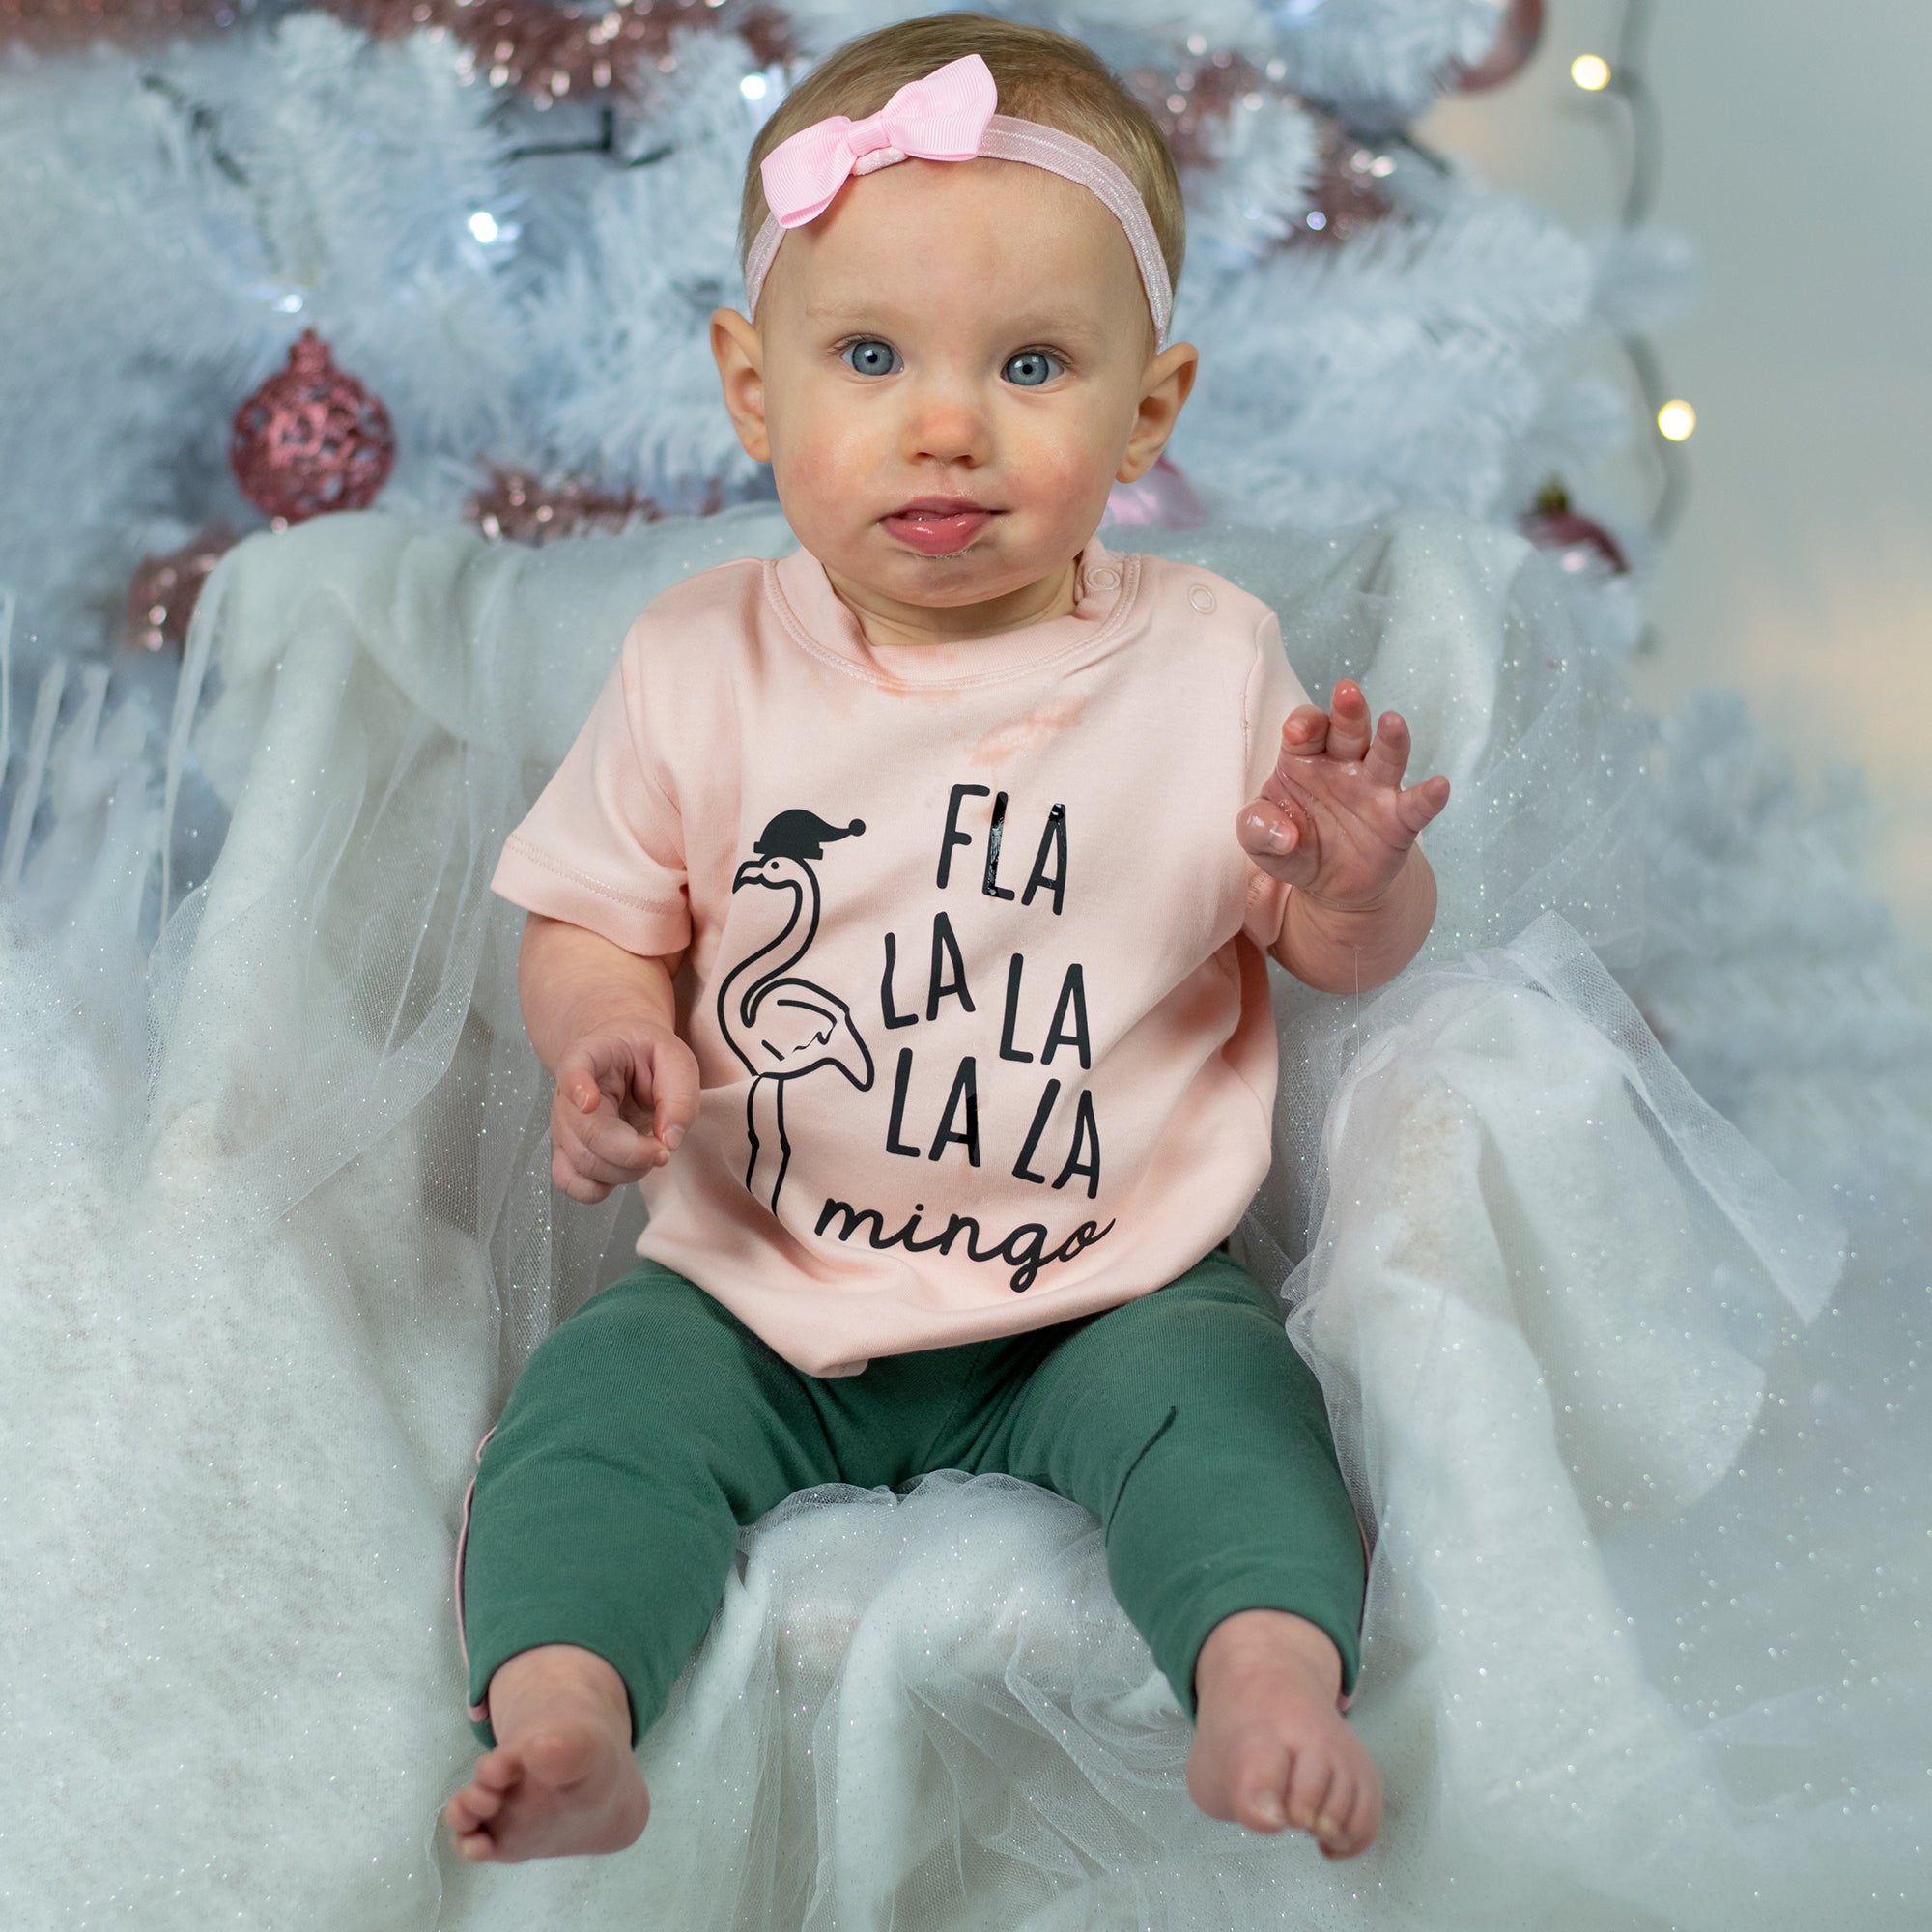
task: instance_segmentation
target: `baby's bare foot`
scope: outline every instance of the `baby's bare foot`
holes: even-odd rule
[[[487,1694],[497,1746],[479,1760],[472,1781],[450,1799],[442,1813],[461,1855],[473,1861],[520,1861],[536,1858],[612,1852],[637,1840],[649,1817],[648,1794],[630,1747],[630,1705],[623,1680],[603,1657],[577,1646],[552,1643],[516,1654],[493,1673]]]
[[[1379,1828],[1381,1798],[1379,1780],[1369,1754],[1338,1709],[1342,1662],[1331,1637],[1308,1620],[1284,1611],[1253,1608],[1226,1617],[1209,1634],[1196,1664],[1197,1729],[1186,1771],[1188,1792],[1206,1814],[1271,1833],[1291,1824],[1317,1836],[1325,1857],[1349,1857],[1367,1849]]]

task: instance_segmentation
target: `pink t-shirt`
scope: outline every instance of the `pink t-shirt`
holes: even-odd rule
[[[688,953],[675,978],[676,1022],[703,1076],[700,1116],[669,1161],[640,1181],[650,1216],[637,1250],[693,1279],[799,1369],[821,1378],[859,1373],[872,1357],[966,1343],[1080,1318],[1158,1289],[1209,1253],[1239,1220],[1269,1167],[1278,1052],[1264,951],[1278,939],[1289,892],[1254,867],[1236,841],[1236,819],[1274,767],[1284,718],[1307,696],[1289,666],[1272,609],[1213,572],[1149,554],[1110,553],[1096,537],[1081,552],[1073,613],[975,641],[873,646],[810,553],[727,561],[669,586],[639,613],[581,736],[502,853],[492,888],[524,908],[588,928],[639,955]]]

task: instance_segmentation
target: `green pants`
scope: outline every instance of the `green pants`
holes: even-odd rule
[[[478,1454],[456,1557],[457,1606],[475,1735],[494,1747],[486,1699],[491,1675],[511,1656],[536,1645],[570,1642],[605,1657],[629,1689],[633,1746],[656,1719],[720,1605],[742,1525],[751,1525],[793,1492],[827,1483],[897,1488],[936,1469],[1008,1473],[1080,1503],[1102,1523],[1111,1587],[1192,1719],[1197,1653],[1218,1621],[1248,1606],[1293,1610],[1325,1630],[1342,1654],[1344,1692],[1354,1690],[1365,1589],[1365,1546],[1338,1465],[1319,1383],[1289,1339],[1274,1294],[1218,1250],[1168,1286],[1100,1314],[980,1343],[876,1358],[859,1376],[822,1380],[795,1369],[724,1307],[676,1272],[646,1262],[557,1326],[533,1353]]]

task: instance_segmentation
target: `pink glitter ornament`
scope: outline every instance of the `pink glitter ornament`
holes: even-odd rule
[[[1483,60],[1472,67],[1452,67],[1447,77],[1452,88],[1463,92],[1485,91],[1511,79],[1527,64],[1539,44],[1544,25],[1544,0],[1503,0],[1504,17],[1496,40]]]
[[[324,512],[367,508],[380,492],[393,466],[395,441],[388,415],[380,401],[360,384],[336,367],[327,345],[309,327],[290,350],[287,368],[265,383],[235,413],[230,444],[230,463],[245,496],[280,528]]]
[[[1562,570],[1573,573],[1587,572],[1628,573],[1629,563],[1620,546],[1603,526],[1574,510],[1563,483],[1553,476],[1541,488],[1535,508],[1520,519],[1521,531],[1540,547],[1554,554]]]
[[[1116,483],[1110,493],[1105,513],[1116,525],[1130,526],[1138,525],[1179,529],[1197,528],[1204,520],[1202,503],[1184,473],[1163,454],[1137,481],[1127,484]]]

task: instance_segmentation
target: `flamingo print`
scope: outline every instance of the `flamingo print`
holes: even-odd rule
[[[743,862],[733,879],[732,892],[753,885],[793,895],[787,921],[772,939],[735,964],[718,986],[718,1017],[726,1041],[753,1078],[747,1101],[747,1129],[751,1152],[744,1182],[753,1196],[762,1143],[757,1119],[763,1094],[769,1086],[780,1154],[768,1203],[775,1213],[791,1150],[783,1125],[784,1084],[830,1063],[863,1092],[871,1086],[874,1066],[867,1046],[853,1026],[845,1000],[803,978],[781,977],[809,949],[819,920],[819,886],[810,862],[823,859],[823,843],[864,833],[862,819],[838,828],[807,810],[787,810],[771,818],[753,848],[763,857]],[[802,927],[802,936],[759,976],[750,975],[754,963],[777,952]]]

